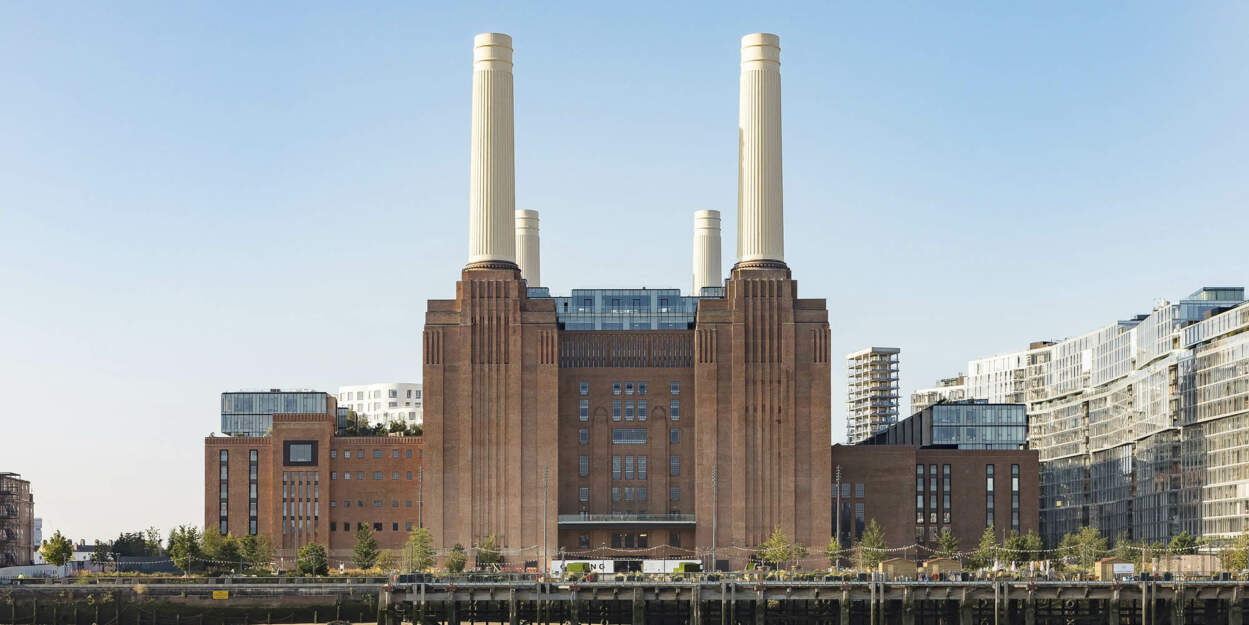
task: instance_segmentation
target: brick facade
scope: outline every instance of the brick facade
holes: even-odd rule
[[[235,536],[251,533],[271,536],[280,558],[289,566],[297,548],[312,541],[328,546],[332,564],[349,564],[356,525],[363,522],[372,527],[381,549],[399,550],[411,529],[421,524],[423,440],[419,437],[334,437],[335,418],[331,404],[330,414],[298,415],[275,415],[271,437],[210,437],[205,439],[205,527],[221,527],[221,503],[226,503],[225,530]],[[307,461],[292,460],[288,455],[290,444],[314,443],[314,452]],[[222,453],[225,452],[226,498],[221,497]],[[255,484],[256,516],[253,528],[251,510],[253,480]],[[251,466],[254,452],[256,468],[254,481]]]

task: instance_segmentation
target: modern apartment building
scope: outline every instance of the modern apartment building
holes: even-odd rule
[[[337,397],[339,406],[346,408],[368,419],[369,423],[390,423],[394,421],[401,421],[408,424],[419,425],[423,424],[422,387],[419,383],[394,382],[346,386],[340,386]]]
[[[899,417],[899,371],[900,349],[889,347],[869,347],[847,355],[847,440],[850,445],[861,442],[897,422]]]
[[[718,545],[721,559],[739,559],[778,527],[807,545],[825,545],[831,534],[829,323],[825,300],[798,298],[796,281],[784,260],[780,143],[779,40],[773,35],[751,34],[742,40],[739,161],[741,174],[737,261],[723,285],[710,262],[699,264],[700,298],[665,289],[578,289],[558,298],[521,277],[537,273],[518,263],[514,232],[519,225],[515,217],[512,114],[512,43],[507,35],[483,34],[475,38],[469,216],[469,256],[451,299],[429,301],[424,330],[426,521],[438,545],[471,544],[495,534],[512,563],[529,562],[558,552],[583,557],[654,557]],[[703,240],[706,255],[719,246]]]
[[[1028,445],[1041,455],[1041,526],[1043,537],[1052,544],[1068,533],[1089,525],[1112,537],[1126,531],[1136,540],[1165,540],[1183,531],[1209,536],[1228,536],[1249,530],[1249,402],[1249,304],[1245,304],[1243,288],[1205,287],[1177,302],[1159,301],[1153,310],[1062,341],[1032,343],[1027,350],[971,361],[968,365],[968,395],[993,402],[1023,402],[1028,406]]]
[[[216,528],[225,535],[263,534],[273,539],[279,557],[289,564],[299,547],[313,541],[327,546],[333,564],[349,563],[356,528],[363,524],[372,528],[382,549],[399,549],[412,529],[422,523],[423,505],[422,438],[405,436],[357,437],[336,435],[339,411],[333,397],[321,393],[321,400],[296,401],[295,412],[267,412],[270,425],[265,435],[205,438],[205,527]],[[317,409],[299,413],[304,407]]]
[[[933,405],[942,401],[948,401],[952,402],[966,400],[968,396],[965,376],[960,374],[959,376],[938,380],[937,385],[929,388],[916,390],[912,393],[910,412],[912,414],[920,412]]]
[[[967,450],[1018,450],[1026,447],[1027,424],[1026,407],[1022,404],[991,404],[983,400],[944,402],[926,408],[872,436],[860,443],[866,445],[911,445],[923,447],[937,447]]]
[[[18,473],[0,472],[0,566],[18,566],[31,564],[34,551],[38,546],[34,541],[35,532],[33,496],[31,492],[30,482],[21,478]]]

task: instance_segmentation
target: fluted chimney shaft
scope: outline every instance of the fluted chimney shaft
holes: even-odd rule
[[[715,210],[701,210],[694,213],[693,258],[693,295],[699,295],[703,287],[722,287],[721,260],[721,221],[720,212]]]
[[[539,212],[534,210],[515,210],[515,243],[517,260],[522,276],[527,282],[528,287],[540,287],[540,250],[539,227]]]
[[[469,263],[515,263],[515,197],[512,41],[507,34],[483,33],[474,38],[471,138]]]
[[[778,36],[772,34],[756,33],[742,38],[739,113],[739,140],[738,263],[756,263],[762,261],[784,262],[781,122],[780,53]]]

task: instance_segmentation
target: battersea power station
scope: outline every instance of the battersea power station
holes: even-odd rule
[[[493,534],[506,552],[547,559],[597,548],[705,550],[720,545],[719,558],[740,561],[745,552],[730,549],[762,543],[777,526],[804,545],[825,545],[832,534],[830,455],[830,336],[825,299],[802,299],[784,254],[779,38],[771,34],[747,34],[741,49],[737,255],[727,280],[720,275],[720,216],[716,210],[694,213],[694,284],[690,296],[673,289],[574,289],[569,296],[551,296],[540,282],[537,212],[514,210],[513,41],[505,34],[481,34],[474,40],[468,256],[452,299],[429,301],[424,332],[424,521],[438,545],[472,545]]]
[[[861,445],[830,445],[830,330],[825,299],[802,299],[784,254],[779,39],[767,33],[742,38],[739,125],[737,254],[727,279],[721,275],[720,212],[693,212],[692,289],[684,296],[679,289],[576,289],[556,296],[541,284],[539,213],[515,208],[512,38],[484,33],[474,39],[468,255],[451,299],[429,300],[423,335],[423,433],[363,431],[339,401],[373,400],[375,408],[411,400],[398,390],[354,392],[340,398],[314,391],[223,392],[221,433],[205,439],[205,526],[226,534],[270,535],[283,563],[309,542],[324,544],[334,565],[347,565],[360,528],[371,529],[381,547],[400,554],[411,531],[427,527],[441,555],[457,544],[470,550],[492,536],[508,567],[545,568],[576,559],[633,568],[692,558],[717,567],[739,567],[775,529],[819,552],[835,534],[842,546],[860,538],[871,519],[882,523],[889,546],[933,550],[947,530],[965,545],[975,544],[985,529],[1023,534],[1037,529],[1037,451],[1026,450],[1024,406],[960,402],[927,408]]]

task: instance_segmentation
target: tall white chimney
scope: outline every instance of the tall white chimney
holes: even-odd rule
[[[699,295],[703,287],[722,287],[721,260],[721,221],[720,212],[716,210],[701,210],[694,212],[693,258],[693,295]]]
[[[474,38],[471,136],[469,263],[514,263],[516,259],[514,213],[515,197],[512,41],[509,35],[496,33],[482,33]]]
[[[540,287],[540,250],[539,227],[539,212],[534,210],[515,210],[515,246],[518,264],[521,270],[522,278],[526,280],[529,287]]]
[[[779,36],[765,33],[756,33],[742,37],[739,112],[739,186],[738,209],[738,263],[769,261],[784,264],[782,175],[780,61]]]

